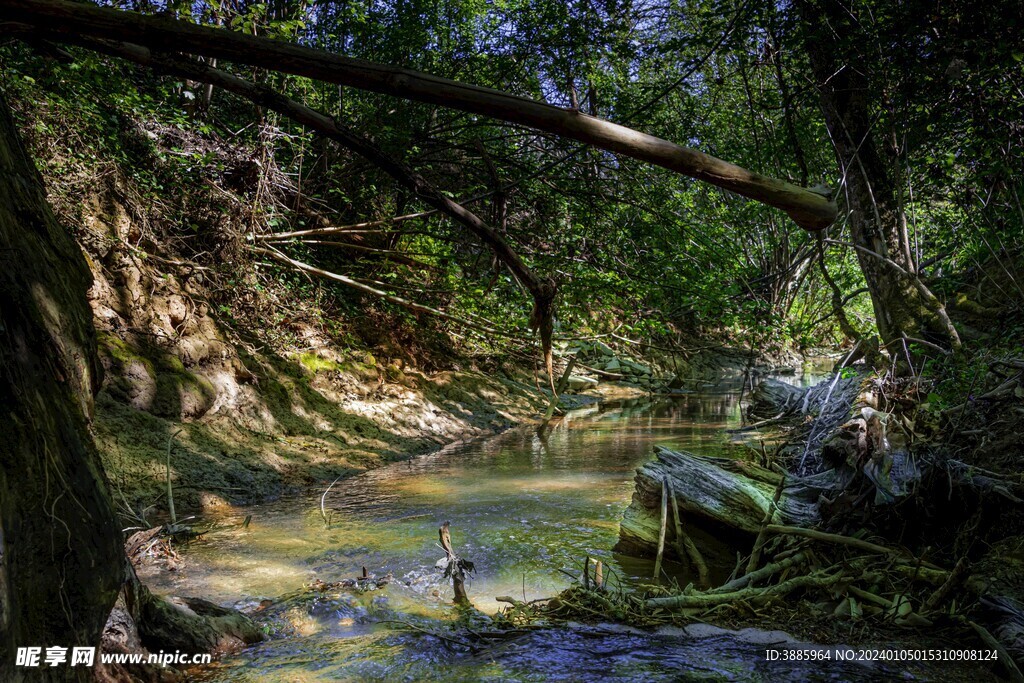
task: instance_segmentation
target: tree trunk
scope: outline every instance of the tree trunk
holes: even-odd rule
[[[679,511],[683,519],[680,527],[698,547],[712,584],[724,583],[736,561],[736,552],[749,552],[751,544],[762,525],[781,477],[777,473],[738,459],[700,457],[686,452],[675,452],[662,447],[655,447],[655,459],[638,469],[631,503],[623,515],[615,551],[632,556],[653,556],[658,548],[664,522],[661,505],[664,485],[668,481],[673,501],[672,508]],[[775,519],[792,525],[811,526],[819,520],[815,502],[819,491],[797,486],[789,487],[780,500]],[[671,530],[664,545],[666,556],[681,561],[685,542],[672,525],[664,525]]]
[[[919,279],[906,242],[906,234],[902,227],[898,186],[894,180],[890,166],[883,157],[875,134],[870,83],[865,71],[866,58],[858,52],[863,43],[857,40],[860,34],[855,13],[844,7],[839,0],[801,0],[799,5],[805,33],[805,46],[819,91],[821,108],[844,179],[844,193],[851,235],[872,301],[879,333],[892,354],[901,351],[895,343],[905,338],[918,338],[954,348],[960,347],[959,339],[942,305]]]
[[[87,666],[15,667],[17,647],[55,647],[99,646],[100,634],[122,582],[124,554],[99,458],[88,430],[93,394],[100,380],[92,316],[85,295],[92,279],[83,255],[68,232],[57,223],[48,204],[37,171],[24,150],[5,99],[0,97],[0,412],[0,681],[87,680],[93,671]]]
[[[451,108],[524,125],[667,168],[786,211],[797,224],[810,231],[825,228],[835,220],[836,208],[825,196],[781,180],[763,176],[711,156],[599,118],[491,89],[462,83],[424,73],[354,59],[303,46],[196,25],[167,16],[148,16],[60,0],[0,0],[0,19],[30,27],[37,35],[59,41],[73,42],[82,36],[133,43],[161,53],[188,53],[222,59]]]

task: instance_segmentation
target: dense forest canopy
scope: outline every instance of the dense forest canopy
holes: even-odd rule
[[[367,138],[434,188],[476,212],[541,280],[559,284],[558,328],[573,335],[607,331],[660,336],[707,326],[770,331],[771,343],[829,344],[879,329],[884,344],[903,338],[949,350],[960,343],[944,309],[947,297],[984,264],[1012,261],[1022,225],[1018,186],[1020,128],[1014,107],[1021,79],[1021,55],[1007,11],[982,12],[973,4],[793,3],[468,2],[416,3],[197,2],[114,6],[259,37],[267,37],[475,84],[614,121],[837,198],[841,220],[821,234],[809,234],[775,211],[656,167],[558,136],[481,116],[206,57],[205,64],[273,89]],[[132,65],[76,50],[73,63],[29,58],[22,48],[9,48],[10,85],[17,88],[30,79],[73,83],[83,101],[100,87],[112,94],[95,103],[94,125],[103,125],[123,107],[193,128],[212,142],[255,150],[292,186],[284,202],[268,193],[253,195],[251,242],[272,243],[296,260],[369,283],[391,294],[422,292],[422,300],[463,320],[463,312],[493,329],[520,329],[530,312],[516,291],[524,273],[512,274],[458,223],[428,210],[413,188],[300,123],[204,83],[172,77],[154,81]],[[187,172],[219,172],[197,152],[180,160]],[[29,36],[56,28],[40,24],[27,29]],[[988,287],[1016,287],[1013,275]],[[373,225],[310,233],[311,228]]]

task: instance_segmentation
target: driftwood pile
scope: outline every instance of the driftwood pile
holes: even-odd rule
[[[623,597],[645,624],[680,618],[708,618],[722,610],[736,610],[750,617],[776,601],[800,596],[813,613],[830,618],[854,621],[874,616],[879,624],[903,627],[959,624],[974,631],[980,641],[972,645],[997,650],[1000,664],[1011,679],[1024,681],[1011,655],[1024,640],[1024,614],[1019,603],[1000,598],[988,608],[1004,615],[1002,622],[989,622],[998,640],[965,607],[993,603],[986,586],[973,579],[967,557],[955,555],[945,568],[932,563],[932,554],[923,544],[914,551],[886,539],[898,537],[882,521],[924,494],[923,479],[939,474],[949,487],[971,486],[981,494],[995,493],[1012,502],[1018,496],[1018,486],[952,460],[923,457],[921,449],[907,447],[915,435],[913,422],[881,398],[882,382],[846,371],[811,389],[802,389],[769,380],[752,396],[747,431],[785,422],[797,436],[775,450],[770,469],[749,461],[705,457],[656,447],[655,459],[638,469],[633,499],[623,518],[617,551],[657,557],[655,582],[662,580],[662,557],[673,557],[691,569],[673,589],[657,588],[643,596]],[[892,413],[880,411],[881,401]]]
[[[668,527],[662,501],[663,491],[670,492],[671,507],[680,511],[679,525],[702,540],[712,554],[724,555],[725,564],[731,568],[736,551],[748,546],[748,536],[758,534],[771,507],[774,521],[785,525],[812,526],[820,521],[819,502],[845,487],[853,477],[848,467],[826,467],[815,473],[798,476],[739,459],[706,457],[655,447],[655,459],[638,470],[633,498],[620,527],[619,551],[635,555],[654,556],[662,545],[667,555],[685,560],[685,538],[680,537],[673,524],[666,532],[667,542],[661,539],[663,526]],[[764,381],[752,398],[751,413],[755,425],[778,421],[787,416],[818,416],[810,423],[804,452],[792,456],[808,465],[819,462],[823,444],[847,419],[860,420],[859,410],[870,409],[871,396],[861,377],[852,375],[805,390],[773,380]]]
[[[700,590],[691,584],[680,590],[654,587],[644,593],[597,582],[583,582],[538,605],[516,604],[503,615],[511,625],[522,628],[544,619],[577,620],[614,619],[645,627],[707,620],[746,621],[763,616],[775,605],[792,606],[794,597],[803,599],[802,615],[832,624],[872,623],[879,628],[915,629],[952,626],[976,635],[961,642],[962,649],[973,649],[1011,680],[1024,681],[1014,657],[1013,643],[1024,640],[1024,624],[1020,605],[1003,601],[991,607],[1010,616],[996,632],[963,615],[965,605],[975,599],[966,583],[969,565],[962,560],[948,571],[902,548],[872,540],[774,524],[765,524],[756,538],[748,558],[744,557],[728,580]]]

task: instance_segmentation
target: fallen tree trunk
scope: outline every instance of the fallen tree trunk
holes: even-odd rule
[[[661,484],[667,477],[679,512],[695,522],[688,527],[691,533],[699,533],[697,541],[702,550],[730,562],[735,560],[731,550],[726,553],[722,545],[731,546],[739,531],[740,538],[757,535],[782,476],[752,463],[734,459],[701,457],[656,446],[656,458],[639,469],[635,478],[636,486],[631,504],[626,510],[620,528],[620,538],[615,550],[640,555],[651,555],[657,546],[661,525]],[[788,525],[809,526],[818,521],[816,502],[819,491],[800,481],[783,489],[774,520]],[[678,558],[674,530],[665,548],[668,553]],[[749,550],[749,539],[745,539],[743,547]]]
[[[781,491],[777,510],[765,521],[782,475],[750,462],[736,459],[707,457],[655,447],[656,458],[639,469],[635,478],[636,486],[631,504],[623,514],[617,551],[648,557],[654,554],[660,529],[660,501],[662,481],[667,477],[681,513],[694,521],[687,528],[696,538],[700,550],[711,555],[708,564],[732,568],[736,552],[750,553],[752,537],[758,534],[764,524],[809,527],[820,522],[819,500],[844,489],[854,475],[854,471],[844,463],[809,476],[789,475]],[[789,457],[801,460],[809,451],[817,462],[822,442],[852,414],[860,412],[862,380],[855,375],[844,379],[838,377],[805,390],[769,378],[754,392],[753,403],[766,413],[819,414],[799,451]],[[677,543],[667,543],[668,554],[678,557]]]
[[[0,0],[0,20],[30,26],[38,35],[62,41],[81,36],[134,43],[169,54],[184,52],[237,62],[492,117],[572,139],[633,158],[652,163],[784,210],[798,225],[807,230],[822,230],[835,220],[838,208],[827,196],[784,181],[763,176],[711,156],[599,118],[488,88],[461,83],[432,75],[350,58],[303,46],[189,23],[166,16],[151,16],[57,0]]]
[[[751,417],[767,418],[771,416],[775,419],[780,418],[802,408],[803,400],[807,390],[773,378],[765,378],[753,392],[747,414]]]

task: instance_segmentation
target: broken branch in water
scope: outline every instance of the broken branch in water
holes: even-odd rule
[[[325,525],[329,526],[329,522],[328,517],[326,513],[325,506],[325,501],[326,497],[331,489],[342,477],[341,475],[330,484],[324,492],[321,497],[320,503],[320,507],[321,515],[325,523]]]
[[[464,585],[466,573],[471,573],[475,571],[474,563],[460,557],[454,552],[450,532],[450,522],[446,521],[439,529],[439,542],[447,556],[438,561],[436,567],[444,569],[444,578],[451,578],[455,595],[454,602],[459,605],[466,605],[470,604]]]
[[[467,649],[474,653],[480,652],[481,648],[464,640],[459,639],[427,629],[418,626],[410,622],[401,620],[384,620],[379,623],[384,623],[399,624],[407,628],[430,636],[451,644],[459,646]]]
[[[573,354],[567,364],[554,392],[552,394],[551,400],[544,416],[545,423],[552,419],[559,400],[560,395],[564,392],[572,371],[577,361],[577,354]]]

